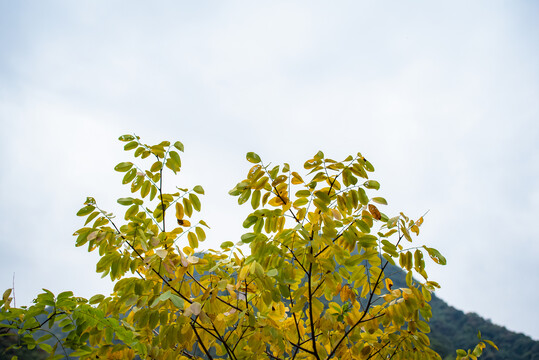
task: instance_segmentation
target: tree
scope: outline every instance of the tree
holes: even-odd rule
[[[0,303],[0,326],[19,333],[21,346],[38,347],[50,353],[53,360],[77,355],[82,359],[116,358],[175,359],[215,358],[246,359],[440,359],[429,347],[428,322],[432,315],[429,300],[438,283],[429,279],[424,267],[426,257],[443,266],[447,261],[436,249],[416,244],[423,218],[412,220],[402,213],[390,218],[378,208],[388,203],[381,197],[370,197],[371,192],[379,189],[380,183],[368,178],[375,168],[359,153],[340,162],[327,158],[320,152],[303,164],[307,174],[302,176],[287,165],[277,166],[265,165],[257,154],[249,152],[246,157],[253,165],[246,177],[229,192],[242,204],[249,202],[253,212],[242,222],[246,232],[238,243],[227,241],[221,244],[221,249],[196,252],[208,226],[198,215],[204,190],[201,186],[164,193],[165,171],[180,172],[183,143],[165,141],[153,146],[143,144],[138,136],[124,135],[119,138],[138,160],[147,159],[151,162],[148,170],[126,161],[116,165],[115,170],[124,174],[122,183],[130,186],[133,197],[119,198],[118,203],[127,207],[121,223],[89,196],[77,215],[85,218],[84,226],[75,232],[77,246],[87,245],[89,251],[99,251],[100,258],[95,270],[116,282],[111,296],[97,295],[85,300],[68,291],[56,295],[45,289],[29,307],[11,308],[11,288],[5,292]],[[406,273],[406,287],[394,288],[386,266],[397,263]],[[459,358],[479,356],[488,340],[481,340],[473,351],[459,350]],[[54,323],[61,327],[65,335],[59,336],[49,330]],[[413,280],[413,271],[422,277],[422,281]],[[245,245],[249,246],[250,252],[244,255]]]

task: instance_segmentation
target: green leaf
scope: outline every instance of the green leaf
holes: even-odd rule
[[[178,153],[174,151],[170,151],[169,153],[170,159],[171,159],[176,163],[178,168],[181,167],[181,159]]]
[[[91,213],[95,208],[95,206],[89,205],[82,208],[78,211],[76,215],[79,216],[85,216]]]
[[[257,236],[257,234],[253,233],[246,233],[241,236],[241,238],[242,242],[246,244],[247,244],[253,241]]]
[[[182,201],[184,208],[184,212],[187,217],[191,217],[193,212],[193,208],[191,203],[187,198],[183,198]]]
[[[247,189],[245,189],[241,194],[238,199],[238,204],[241,205],[246,202],[249,198],[251,194],[251,189],[249,188]]]
[[[196,193],[204,195],[202,194],[204,194],[204,190],[202,186],[198,185],[196,185],[193,189]]]
[[[204,226],[205,226],[209,229],[210,228],[204,220],[199,220],[199,223]]]
[[[174,143],[174,147],[180,151],[184,152],[184,146],[180,141],[177,141]]]
[[[161,170],[163,165],[164,164],[160,161],[157,161],[151,166],[150,171],[152,172],[156,172]]]
[[[301,207],[305,205],[309,202],[309,199],[304,197],[305,198],[298,198],[295,202],[294,200],[293,206],[297,208]]]
[[[140,156],[144,151],[146,149],[142,146],[140,146],[135,150],[134,155],[136,157]]]
[[[358,245],[362,246],[360,247],[368,248],[376,246],[378,240],[376,236],[372,235],[367,235],[360,237],[358,240]]]
[[[253,192],[251,199],[251,205],[254,210],[255,210],[259,207],[260,203],[261,195],[261,191],[259,190],[257,190]]]
[[[39,346],[37,347],[39,347],[43,350],[49,353],[53,352],[52,351],[52,346],[46,343],[41,343],[37,345]]]
[[[169,298],[174,305],[175,306],[179,309],[183,309],[184,303],[183,298],[182,300],[179,296],[175,294],[171,294]]]
[[[86,350],[81,348],[82,349],[77,349],[77,350],[69,354],[70,357],[79,357],[84,355],[88,355],[90,352]]]
[[[387,225],[388,229],[390,229],[396,226],[398,222],[399,218],[399,216],[395,216],[397,217],[389,218],[391,219],[387,220]]]
[[[366,224],[363,220],[357,219],[355,222],[355,223],[360,230],[364,233],[368,233],[370,232],[370,228],[367,223]]]
[[[296,197],[300,198],[305,197],[309,197],[311,194],[312,193],[308,190],[300,190],[298,191],[297,191],[295,195],[296,195]]]
[[[313,204],[319,209],[320,209],[320,211],[324,212],[328,211],[327,204],[323,201],[320,199],[318,198],[313,200]]]
[[[413,278],[412,271],[408,271],[405,278],[407,286],[410,287],[412,286],[412,280]]]
[[[137,173],[136,169],[134,167],[127,172],[122,180],[122,184],[126,184],[130,182],[136,177]]]
[[[312,169],[316,167],[322,163],[322,161],[318,159],[309,159],[311,160],[307,160],[304,164],[304,168],[307,170]]]
[[[378,190],[380,187],[380,183],[374,180],[369,180],[364,183],[364,186],[369,189],[374,189]]]
[[[249,152],[246,154],[246,158],[249,162],[253,163],[257,163],[261,162],[261,160],[259,156],[255,153],[253,152]]]
[[[105,296],[101,294],[97,294],[93,296],[89,299],[89,304],[93,305],[94,304],[100,303],[105,297]]]
[[[388,204],[386,200],[382,197],[373,197],[372,200],[376,203],[386,205]]]
[[[127,135],[123,135],[118,138],[118,140],[125,142],[130,141],[135,139],[136,138],[132,135],[126,134]]]
[[[126,150],[126,151],[134,149],[138,147],[138,142],[136,141],[132,141],[128,143],[124,146],[124,150]]]
[[[120,204],[125,206],[132,205],[133,203],[133,198],[131,197],[127,197],[125,198],[120,198],[116,201]]]
[[[7,300],[11,294],[13,289],[12,288],[8,288],[10,289],[5,290],[3,294],[2,298],[4,302],[7,302]]]
[[[69,298],[73,296],[73,292],[71,291],[66,291],[59,293],[57,297],[58,300],[63,300],[67,298]]]
[[[249,215],[244,221],[242,225],[244,228],[248,228],[256,223],[258,219],[258,217],[254,215]]]
[[[427,251],[432,260],[441,265],[446,265],[447,262],[445,257],[437,250],[433,248],[428,248],[430,247],[423,246]]]
[[[331,201],[330,196],[324,191],[317,191],[313,194],[318,198],[325,204],[329,204]]]
[[[153,185],[151,185],[150,190],[150,201],[154,199],[157,193],[157,187]]]
[[[430,332],[430,328],[428,324],[425,322],[421,320],[417,321],[416,322],[417,327],[421,332],[425,333],[429,333]]]
[[[130,219],[134,216],[137,215],[139,209],[139,205],[135,204],[134,204],[129,208],[127,209],[124,216],[125,220],[129,220]]]
[[[358,189],[359,200],[362,205],[367,205],[369,201],[369,199],[364,189],[362,188],[358,188],[357,191]]]
[[[365,160],[365,167],[367,171],[372,172],[375,170],[374,167],[369,161]]]
[[[270,270],[265,274],[270,277],[274,277],[274,276],[278,275],[278,270],[276,269],[272,269]]]
[[[125,172],[129,170],[130,170],[133,165],[133,163],[129,162],[122,162],[118,164],[117,164],[114,169],[115,170],[119,172]]]
[[[141,190],[141,194],[142,198],[146,197],[149,194],[150,190],[150,185],[151,185],[149,180],[145,180],[142,185]]]
[[[231,241],[227,241],[223,242],[220,246],[223,250],[225,250],[230,248],[235,244]]]
[[[194,209],[198,212],[201,210],[201,203],[198,197],[193,193],[189,194],[189,199],[192,204]]]
[[[189,246],[193,249],[199,248],[198,247],[198,240],[196,234],[192,232],[189,232],[187,235],[188,240],[189,244]]]
[[[161,294],[156,298],[153,301],[150,306],[150,307],[154,307],[160,303],[160,302],[165,301],[171,298],[171,294],[170,290]]]
[[[44,335],[38,338],[38,339],[35,341],[39,343],[44,342],[50,339],[51,337],[52,339],[52,334],[48,333]],[[72,355],[71,353],[70,355]]]
[[[201,227],[196,227],[195,230],[197,236],[199,240],[199,241],[203,242],[206,238],[206,235],[204,231]]]

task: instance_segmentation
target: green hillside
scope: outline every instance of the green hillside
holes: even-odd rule
[[[433,297],[431,304],[433,311],[433,318],[430,323],[431,327],[431,331],[430,338],[434,348],[444,359],[454,359],[454,349],[461,348],[469,348],[474,346],[476,338],[473,336],[480,330],[484,338],[493,340],[501,350],[497,351],[488,346],[480,359],[497,360],[539,360],[539,341],[535,341],[526,335],[509,331],[504,327],[496,325],[474,313],[465,313],[450,306],[437,297]]]
[[[474,313],[465,313],[450,306],[441,299],[434,295],[431,302],[433,317],[430,321],[431,332],[429,336],[433,348],[445,359],[455,360],[455,350],[459,348],[464,349],[473,348],[477,342],[476,334],[479,330],[484,338],[494,341],[501,350],[497,351],[489,346],[485,349],[481,358],[487,360],[539,360],[539,341],[535,341],[526,335],[510,331],[504,327],[496,325]],[[405,274],[400,268],[389,265],[386,271],[394,282],[394,287],[405,287]]]

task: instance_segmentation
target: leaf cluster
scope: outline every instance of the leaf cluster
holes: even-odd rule
[[[253,164],[246,177],[229,192],[241,204],[249,203],[253,210],[242,223],[246,231],[239,242],[223,242],[219,250],[197,251],[208,226],[198,215],[202,208],[200,197],[205,192],[201,186],[165,194],[163,184],[166,169],[177,175],[181,170],[182,143],[165,141],[155,145],[144,145],[136,135],[122,135],[125,151],[134,151],[134,159],[151,161],[147,168],[128,162],[120,162],[114,169],[123,174],[122,183],[130,187],[133,196],[117,199],[126,208],[120,224],[90,196],[76,215],[85,218],[84,226],[75,232],[76,244],[100,253],[96,271],[116,282],[111,296],[96,295],[89,299],[75,297],[69,291],[55,296],[45,289],[30,307],[11,308],[9,290],[0,303],[0,326],[17,331],[26,347],[38,346],[50,353],[53,359],[67,356],[66,348],[82,359],[109,358],[190,359],[200,358],[259,359],[426,359],[441,358],[430,348],[428,320],[432,317],[431,294],[439,285],[428,278],[425,268],[425,257],[443,265],[447,260],[435,249],[416,243],[424,217],[414,220],[402,214],[390,218],[380,208],[388,203],[383,197],[370,195],[380,189],[380,183],[370,178],[375,167],[359,153],[338,162],[319,152],[305,162],[303,176],[288,165],[266,166],[257,154],[251,152],[245,157]],[[33,331],[58,323],[66,335],[51,346],[32,336]],[[395,288],[386,271],[389,264],[399,266],[407,272],[405,287]],[[422,281],[413,281],[413,272],[422,275]],[[45,321],[38,322],[36,316],[46,314]],[[478,346],[481,350],[487,340],[480,340]],[[465,356],[477,356],[477,348]]]

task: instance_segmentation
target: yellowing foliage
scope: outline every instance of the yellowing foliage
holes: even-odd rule
[[[369,177],[375,168],[360,154],[336,162],[320,152],[304,163],[305,173],[301,175],[288,166],[266,166],[257,154],[249,152],[246,159],[253,164],[246,177],[229,192],[241,205],[249,201],[253,211],[243,222],[246,232],[238,242],[225,241],[219,250],[197,250],[206,237],[204,229],[208,225],[198,216],[203,206],[199,196],[205,194],[201,185],[165,194],[163,183],[172,181],[165,172],[180,173],[183,144],[165,141],[151,146],[141,142],[138,136],[124,135],[119,138],[139,163],[148,158],[149,169],[128,161],[115,166],[116,171],[125,173],[122,182],[130,187],[134,196],[117,200],[127,208],[122,221],[118,221],[89,196],[77,215],[85,218],[84,226],[75,232],[77,246],[86,246],[100,255],[96,270],[116,283],[110,296],[96,295],[86,300],[67,292],[56,295],[45,289],[30,307],[11,308],[11,290],[6,291],[0,303],[0,325],[19,332],[23,346],[39,346],[50,353],[53,359],[63,358],[69,348],[82,359],[121,359],[139,356],[144,359],[390,359],[435,359],[440,358],[429,346],[427,322],[431,316],[429,299],[437,283],[427,280],[423,251],[437,263],[445,264],[445,258],[434,248],[416,246],[416,237],[424,218],[414,221],[402,214],[391,218],[374,204],[384,205],[388,202],[382,197],[368,197],[381,186]],[[396,290],[385,272],[387,265],[396,263],[408,272],[406,288]],[[66,337],[57,339],[54,347],[44,343],[49,337],[35,338],[33,334],[54,324],[59,324]],[[486,343],[481,341],[473,353],[459,353],[459,357],[479,355]],[[423,282],[412,280],[412,270],[423,277]],[[42,323],[36,320],[37,315],[47,315]]]

